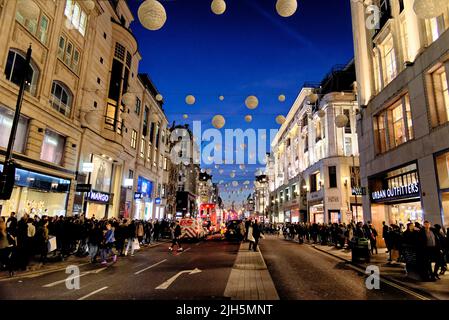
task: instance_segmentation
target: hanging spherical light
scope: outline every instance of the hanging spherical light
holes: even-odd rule
[[[157,94],[155,98],[157,102],[158,100],[160,103],[163,99],[163,96],[161,94]]]
[[[140,6],[138,10],[138,16],[139,20],[143,27],[149,30],[153,31],[158,30],[163,27],[167,19],[166,13],[165,9],[161,3],[155,0],[145,0]]]
[[[19,0],[17,3],[17,10],[20,14],[23,17],[28,20],[33,20],[38,18],[40,10],[38,5],[33,1],[27,0]]]
[[[250,109],[254,109],[258,107],[259,102],[257,97],[252,95],[253,96],[248,96],[245,101],[245,105]]]
[[[282,94],[278,96],[279,103],[280,102],[284,102],[286,99],[285,95]]]
[[[95,7],[95,1],[91,0],[88,0],[84,1],[85,6],[88,11],[92,11]]]
[[[136,103],[136,96],[134,94],[127,92],[122,97],[122,101],[124,105],[130,107],[130,106],[134,106]]]
[[[224,101],[224,97],[222,94],[220,97],[219,95],[219,100],[222,101]]]
[[[284,116],[282,115],[278,115],[275,120],[276,120],[276,123],[280,125],[284,124],[284,123],[286,120]]]
[[[187,113],[186,115],[185,113],[183,116],[184,119],[187,119],[188,117]]]
[[[187,95],[185,99],[186,104],[191,105],[193,105],[195,103],[196,99],[193,95]]]
[[[448,0],[415,0],[414,3],[413,8],[417,16],[422,19],[429,19],[437,17],[443,14],[447,10],[448,4]]]
[[[337,128],[342,128],[346,126],[348,122],[349,121],[347,116],[343,114],[340,114],[336,116],[335,120],[335,124]]]
[[[219,15],[223,14],[225,12],[226,8],[226,2],[223,0],[213,0],[211,4],[211,9],[214,14]]]
[[[289,17],[293,15],[296,12],[297,8],[297,1],[295,0],[277,0],[276,5],[276,9],[279,15],[283,17]]]
[[[230,175],[231,178],[234,178],[235,176],[235,172],[231,172]]]
[[[321,118],[325,117],[325,113],[326,114],[324,110],[320,109],[318,112],[318,116]]]
[[[250,115],[246,115],[245,117],[245,121],[249,123],[250,122],[252,121],[252,116]]]
[[[215,115],[212,120],[212,124],[215,128],[220,129],[225,125],[225,118],[221,115]]]

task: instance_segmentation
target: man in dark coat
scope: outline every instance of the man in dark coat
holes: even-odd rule
[[[11,212],[10,217],[8,218],[6,223],[7,227],[7,232],[13,236],[15,237],[17,234],[17,228],[18,222],[16,216],[15,218],[16,213],[15,212]]]
[[[440,251],[441,245],[439,239],[431,225],[429,221],[424,221],[424,228],[420,232],[419,242],[420,246],[420,251],[422,259],[422,276],[425,281],[436,281],[437,278],[439,278],[436,270],[432,270],[431,262],[436,262]],[[435,266],[436,269],[438,268],[437,263]]]
[[[255,220],[255,222],[252,227],[253,227],[253,236],[255,240],[253,246],[254,251],[256,252],[258,251],[257,248],[261,234],[262,233],[260,225],[259,225],[257,220]]]

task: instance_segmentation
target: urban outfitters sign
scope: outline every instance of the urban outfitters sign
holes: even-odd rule
[[[373,201],[380,201],[392,199],[402,198],[406,198],[415,196],[419,196],[420,190],[419,183],[413,183],[408,185],[389,188],[390,189],[384,189],[371,192],[371,197]]]

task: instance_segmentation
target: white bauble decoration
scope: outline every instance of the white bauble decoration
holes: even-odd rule
[[[220,129],[225,125],[225,118],[221,115],[215,115],[212,120],[212,124],[215,128]]]
[[[231,178],[234,178],[235,176],[235,172],[231,172],[230,175]]]
[[[158,100],[160,103],[163,99],[163,96],[161,94],[157,94],[155,98],[157,102]]]
[[[219,165],[216,164],[214,167],[216,168],[214,169],[219,169]]]
[[[88,0],[84,1],[85,6],[88,11],[92,11],[95,7],[95,1],[91,0]]]
[[[224,97],[222,94],[220,97],[219,95],[219,100],[222,101],[224,101]]]
[[[318,95],[316,93],[312,93],[308,95],[307,98],[307,102],[310,104],[314,104],[316,103],[318,99]]]
[[[447,8],[448,4],[449,4],[447,0],[415,0],[414,3],[413,8],[417,16],[422,19],[429,19],[437,17],[443,14]]]
[[[346,126],[348,122],[349,121],[347,116],[343,114],[340,114],[336,116],[335,120],[335,124],[337,128],[342,128]]]
[[[34,1],[30,0],[19,0],[17,3],[17,10],[25,19],[29,20],[38,19],[40,11],[39,7]]]
[[[250,122],[252,121],[252,116],[250,115],[246,115],[245,117],[245,121],[249,123]]]
[[[243,170],[245,169],[245,165],[244,164],[240,164],[239,167],[242,171]]]
[[[282,94],[278,96],[279,103],[280,102],[284,102],[286,99],[285,95]]]
[[[223,14],[225,12],[226,8],[226,2],[223,0],[213,0],[211,4],[211,9],[214,14],[219,15]]]
[[[220,169],[219,172],[221,174],[223,174],[224,170],[222,169]]]
[[[245,101],[245,105],[250,109],[256,109],[259,103],[258,98],[255,96],[248,96]]]
[[[136,96],[134,94],[127,92],[122,97],[122,101],[124,105],[130,107],[130,106],[134,106],[136,103]]]
[[[186,104],[191,105],[193,105],[195,103],[196,99],[193,95],[187,95],[185,99]]]
[[[163,7],[161,3],[155,0],[145,0],[140,6],[138,10],[138,16],[139,20],[143,27],[149,30],[153,31],[158,30],[163,27],[167,19],[165,8]]]
[[[277,0],[276,5],[276,9],[279,15],[283,17],[289,17],[293,15],[296,11],[298,6],[296,0]]]
[[[233,181],[232,184],[232,186],[237,187],[239,185],[238,181]]]
[[[201,173],[205,173],[207,171],[203,168],[199,171],[201,171]]]
[[[186,115],[185,113],[183,116],[184,119],[187,119],[188,117],[187,113]]]
[[[280,125],[284,124],[284,123],[286,120],[284,116],[282,115],[278,115],[275,120],[276,120],[276,123]]]
[[[321,118],[325,117],[326,114],[324,110],[320,109],[318,112],[318,116]]]

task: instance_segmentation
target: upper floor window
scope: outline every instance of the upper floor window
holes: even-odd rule
[[[131,144],[130,142],[131,148],[136,149],[137,145],[137,131],[133,129],[131,135]]]
[[[399,99],[399,100],[376,116],[374,118],[375,144],[377,149],[377,153],[382,153],[394,148],[414,138],[411,112],[408,93],[406,94]]]
[[[66,0],[66,4],[64,13],[67,18],[71,23],[76,30],[78,30],[84,37],[85,33],[87,24],[87,16],[86,12],[82,9],[78,2],[77,2],[73,0]]]
[[[62,60],[73,72],[78,73],[80,58],[80,51],[74,46],[72,42],[67,40],[66,37],[61,35],[59,39],[58,46],[58,58]]]
[[[433,127],[440,125],[449,121],[449,97],[448,84],[449,80],[447,74],[445,66],[444,65],[438,69],[430,74],[430,80],[431,80],[429,84],[430,88],[429,92],[430,107],[431,122]]]
[[[138,115],[140,115],[141,105],[141,101],[137,96],[136,98],[135,113]]]
[[[49,20],[47,16],[42,12],[32,0],[22,1],[18,3],[16,14],[16,20],[22,25],[34,36],[44,45],[47,43],[49,28]],[[28,15],[24,11],[31,6],[35,6],[38,8],[30,19],[24,18]]]
[[[140,149],[140,157],[143,158],[145,157],[145,140],[142,136],[141,140]]]
[[[429,44],[432,43],[438,39],[448,27],[448,25],[445,21],[445,14],[441,15],[441,16],[430,19],[426,19],[426,29],[428,41]]]
[[[0,147],[7,148],[8,144],[14,116],[14,112],[7,108],[0,106],[0,133],[1,131],[0,140]],[[28,119],[22,116],[20,116],[14,145],[12,149],[16,152],[24,153],[28,130]]]
[[[330,166],[328,167],[329,181],[329,188],[337,188],[337,173],[336,166]]]
[[[46,129],[41,151],[40,159],[46,161],[54,163],[60,165],[62,165],[63,156],[64,152],[65,144],[65,137],[53,131]]]
[[[391,82],[397,75],[397,66],[394,46],[393,42],[393,38],[390,34],[381,46],[382,50],[382,64],[384,68],[384,72],[383,76],[385,85]]]
[[[59,82],[53,81],[51,93],[52,94],[51,99],[51,103],[53,108],[58,111],[62,114],[66,116],[70,116],[72,100],[72,95],[70,91],[66,86]]]
[[[24,68],[28,68],[27,73],[25,84],[25,90],[29,92],[34,96],[36,92],[37,83],[39,71],[32,61],[29,66],[26,66],[26,60],[24,55],[18,51],[11,49],[8,54],[8,57],[6,65],[5,70],[6,79],[16,84],[16,85],[20,85],[21,78]]]

